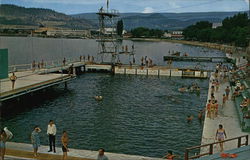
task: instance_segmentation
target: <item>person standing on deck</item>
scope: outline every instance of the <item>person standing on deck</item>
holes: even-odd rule
[[[215,85],[216,89],[216,92],[218,92],[219,88],[219,84],[220,86],[219,81],[217,78]]]
[[[227,88],[225,90],[227,101],[229,98],[230,89],[228,85]]]
[[[227,98],[225,94],[223,94],[223,102],[222,107],[224,107],[226,102]]]
[[[226,133],[224,128],[223,130],[223,127],[220,123],[219,128],[220,129],[217,129],[215,137],[215,139],[219,141],[220,142],[226,139],[224,138],[227,138]],[[220,151],[223,152],[224,148],[223,147],[223,143],[220,143]]]
[[[1,130],[0,137],[0,157],[1,155],[0,159],[3,160],[4,160],[5,153],[6,151],[6,147],[7,135],[5,131],[3,130]]]
[[[33,146],[34,152],[34,157],[37,157],[38,148],[40,145],[40,141],[39,132],[41,132],[41,129],[37,126],[35,126],[33,132],[31,134],[31,142]]]
[[[135,57],[133,57],[133,64],[135,64]]]
[[[210,118],[211,118],[211,100],[209,100],[206,107],[207,111],[207,117]]]
[[[64,58],[63,61],[63,66],[67,65],[66,64],[66,58]]]
[[[62,160],[66,160],[67,158],[67,152],[69,152],[68,145],[69,139],[68,135],[66,131],[63,131],[63,136],[62,134],[61,140],[62,146],[63,156]]]
[[[32,70],[34,73],[36,66],[35,59],[32,63]]]
[[[98,160],[108,160],[108,157],[104,155],[105,150],[102,148],[99,149],[99,153],[97,159]]]
[[[141,60],[141,66],[145,65],[144,64],[144,57],[142,57]]]
[[[219,116],[218,115],[218,113],[219,105],[216,99],[215,102],[214,107],[215,117]]]
[[[52,152],[52,147],[53,145],[53,149],[54,153],[56,153],[55,144],[55,139],[56,133],[57,129],[56,131],[56,126],[53,120],[50,120],[47,128],[47,134],[49,137],[49,145],[50,147],[48,152]]]
[[[12,90],[14,90],[15,82],[17,79],[17,77],[13,71],[12,74],[10,77],[10,79],[12,83]]]
[[[44,68],[44,64],[45,66],[44,61],[42,58],[41,64],[41,68]]]

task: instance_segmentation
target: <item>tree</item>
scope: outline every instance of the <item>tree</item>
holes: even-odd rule
[[[229,17],[225,18],[222,22],[222,27],[217,27],[219,28],[212,29],[212,23],[205,21],[197,22],[196,24],[189,26],[188,27],[184,29],[183,34],[186,40],[192,40],[205,41],[209,42],[224,43],[235,44],[236,46],[245,47],[247,46],[249,42],[250,32],[250,21],[246,13],[240,13],[233,16],[234,17]]]
[[[123,20],[119,20],[117,23],[117,34],[122,37],[123,29],[124,28],[123,24]]]

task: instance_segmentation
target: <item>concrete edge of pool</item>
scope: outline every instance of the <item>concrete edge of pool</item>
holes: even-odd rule
[[[6,145],[7,150],[10,149],[7,152],[7,155],[16,156],[21,156],[17,153],[14,152],[25,152],[25,154],[21,154],[28,158],[33,158],[31,157],[27,157],[27,152],[28,152],[32,153],[33,151],[32,145],[30,144],[23,143],[7,142]],[[69,148],[68,156],[72,157],[76,157],[72,159],[83,160],[94,160],[97,158],[98,152],[98,151],[85,150],[77,149],[73,149]],[[109,159],[110,160],[163,160],[160,158],[147,157],[135,155],[120,154],[118,153],[113,153],[105,152],[105,153]],[[62,156],[62,149],[59,147],[56,148],[57,153],[50,153],[49,154],[48,149],[50,147],[42,145],[39,148],[38,153],[39,153],[46,157],[50,157],[51,155],[51,158],[60,156],[60,159]]]

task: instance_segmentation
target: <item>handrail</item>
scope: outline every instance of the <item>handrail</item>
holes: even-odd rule
[[[207,155],[212,155],[213,153],[213,146],[216,144],[222,143],[230,141],[235,140],[237,139],[238,141],[237,146],[238,148],[244,145],[247,146],[248,144],[248,140],[249,136],[247,135],[243,135],[245,136],[241,136],[225,140],[211,143],[198,146],[190,147],[191,148],[186,148],[185,156],[185,160],[188,160],[197,158]],[[206,147],[209,146],[209,152],[200,154],[198,155],[193,156],[189,157],[189,153],[190,151],[195,149],[199,149],[203,147]],[[241,141],[242,138],[245,138],[246,140],[246,142],[242,144]]]
[[[23,71],[32,70],[32,63],[28,64],[20,64],[12,65],[8,66],[9,70],[9,72]],[[61,60],[53,60],[51,61],[44,61],[44,65],[43,68],[45,69],[52,68],[57,66],[61,66],[63,65],[63,61]],[[66,62],[66,65],[72,63],[79,61],[79,58],[68,58]],[[38,64],[36,61],[36,65]]]

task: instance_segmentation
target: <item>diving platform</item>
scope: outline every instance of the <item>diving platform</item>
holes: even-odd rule
[[[232,59],[231,59],[227,57],[202,57],[186,56],[165,56],[163,57],[164,61],[170,61],[168,60],[175,61],[183,61],[198,62],[212,62],[216,63],[221,62],[228,62],[228,63],[232,62]]]
[[[170,68],[166,66],[157,66],[149,67],[133,65],[133,66],[126,65],[123,65],[119,66],[115,66],[114,71],[115,74],[133,75],[137,75],[156,76],[160,76],[177,77],[196,78],[208,78],[209,74],[209,71],[205,70],[187,69]]]

